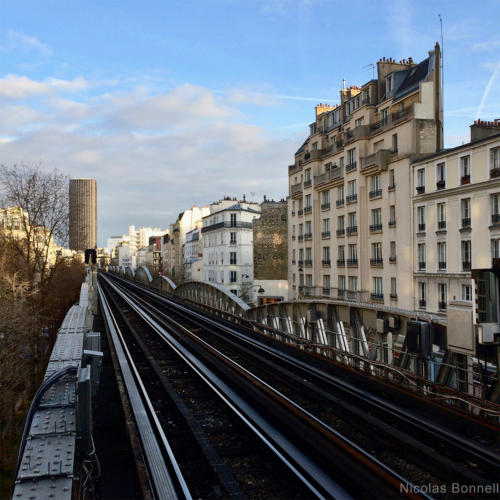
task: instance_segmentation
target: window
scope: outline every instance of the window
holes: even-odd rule
[[[322,261],[323,259],[323,264],[330,264],[330,247],[323,247],[322,252],[322,257],[323,255]]]
[[[307,274],[306,277],[306,286],[312,286],[312,276],[311,274]]]
[[[323,293],[328,294],[330,291],[330,276],[328,275],[324,275],[323,278]]]
[[[496,224],[500,222],[500,193],[496,193],[496,194],[491,195],[491,208],[492,220],[492,224]]]
[[[383,149],[384,145],[384,141],[383,139],[379,141],[374,143],[373,147],[373,151],[374,153],[382,149]]]
[[[301,249],[299,249],[299,265],[302,261],[303,263],[304,257],[304,251],[301,247]]]
[[[417,207],[417,217],[418,231],[425,231],[426,227],[425,220],[425,206],[420,206],[422,207]]]
[[[438,263],[438,269],[442,270],[446,268],[447,264],[446,257],[446,242],[439,242],[437,243]]]
[[[389,109],[388,107],[382,110],[381,111],[381,126],[384,126],[388,124]]]
[[[500,258],[500,239],[492,239],[491,242],[491,254],[492,258]]]
[[[338,278],[338,287],[339,291],[341,291],[345,290],[346,286],[346,280],[344,275],[339,275]]]
[[[447,306],[447,284],[445,283],[438,283],[438,306],[440,310],[445,310]]]
[[[323,219],[322,224],[322,232],[325,233],[330,233],[330,219],[326,218],[328,219]]]
[[[359,127],[364,125],[364,117],[361,117],[355,120],[355,127]]]
[[[426,283],[424,282],[420,282],[418,283],[418,287],[419,307],[421,308],[425,308],[426,306]]]
[[[397,296],[397,281],[395,277],[391,277],[391,296],[392,298],[396,298]]]
[[[472,301],[472,287],[473,286],[469,285],[462,284],[461,289],[461,295],[462,300],[467,301]]]
[[[386,93],[389,94],[392,92],[392,75],[390,75],[386,77]]]
[[[390,208],[389,215],[389,226],[395,226],[396,224],[396,209],[395,205],[392,205],[388,208]]]
[[[398,138],[397,134],[393,134],[392,137],[392,153],[397,153],[398,151]]]
[[[425,168],[421,168],[417,170],[417,181],[416,185],[417,193],[421,194],[425,192]]]
[[[312,249],[313,248],[309,247],[305,249],[305,260],[306,264],[312,264]]]
[[[337,188],[337,205],[342,205],[344,202],[344,186],[342,185]]]
[[[357,263],[357,245],[355,244],[351,244],[348,246],[349,254],[349,260],[354,261],[352,262],[356,261]]]
[[[231,283],[235,283],[237,280],[237,275],[236,271],[230,271],[230,281]]]
[[[311,198],[311,194],[309,194],[305,196],[305,204],[304,209],[306,210],[310,210],[312,207]]]
[[[310,186],[312,181],[311,176],[311,169],[309,168],[304,171],[305,177],[304,181],[304,185],[305,187]]]
[[[390,261],[395,262],[396,260],[396,241],[391,241],[390,244]]]
[[[292,281],[295,285],[296,281],[296,275],[297,274],[293,273],[292,277]]]
[[[349,290],[352,291],[357,291],[358,285],[358,278],[355,276],[350,276],[349,279]]]
[[[437,206],[437,221],[438,227],[437,225],[438,230],[441,229],[445,229],[446,227],[446,204],[444,203],[438,203]]]
[[[375,175],[371,177],[371,190],[373,191],[377,191],[381,190],[381,176],[379,175]]]
[[[357,219],[356,212],[351,212],[348,214],[348,218],[349,228],[350,228],[355,231],[357,230]]]
[[[437,189],[441,189],[445,188],[445,163],[443,162],[436,165],[436,185]]]
[[[341,245],[342,246],[338,246],[338,259],[339,263],[343,263],[345,260],[345,246]]]
[[[235,265],[236,265],[237,261],[236,252],[230,252],[230,264]]]
[[[301,222],[299,225],[299,238],[302,237],[303,237],[303,225]]]
[[[373,294],[378,298],[383,297],[383,286],[382,277],[373,277]]]
[[[306,221],[305,224],[305,231],[304,236],[305,238],[313,236],[312,235],[312,222],[310,221]]]
[[[471,267],[471,241],[469,240],[465,240],[461,242],[462,267],[463,271],[470,271]]]
[[[347,151],[347,166],[351,166],[351,167],[355,166],[356,163],[355,150],[354,148]]]
[[[378,231],[382,230],[382,211],[381,207],[376,209],[372,209],[371,212],[371,217],[372,223],[370,227],[371,232],[372,231]]]
[[[235,213],[231,213],[230,216],[230,223],[231,227],[236,227],[236,220],[237,215]]]
[[[500,148],[494,148],[490,150],[490,169],[491,175],[492,177],[496,177],[498,176],[498,172],[493,172],[497,169],[500,169]]]
[[[394,189],[395,187],[395,174],[394,169],[390,169],[389,172],[389,189]]]
[[[347,187],[347,201],[349,202],[353,202],[357,200],[357,187],[356,180],[353,180],[348,182]]]
[[[420,243],[417,248],[418,256],[418,264],[419,270],[425,270],[426,266],[426,247],[425,243]]]
[[[382,262],[382,245],[381,241],[376,243],[372,243],[372,264],[377,264]]]
[[[330,191],[322,191],[321,194],[321,208],[324,209],[330,208]]]
[[[464,156],[460,158],[461,184],[469,184],[470,182],[470,156]]]
[[[292,249],[292,262],[295,262],[296,258],[296,249]]]
[[[344,220],[344,216],[342,215],[337,217],[338,222],[337,226],[338,230],[344,231],[343,230],[345,229]]]
[[[461,208],[462,226],[463,228],[472,226],[471,225],[471,217],[470,198],[466,198],[461,200]]]
[[[235,294],[233,295],[238,295],[238,293],[237,289],[231,289],[231,293]]]
[[[318,149],[318,144],[319,143],[315,142],[313,143],[312,144],[312,150],[315,151]],[[315,126],[315,130],[316,132],[316,128]]]

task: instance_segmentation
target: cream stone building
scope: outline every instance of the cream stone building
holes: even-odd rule
[[[471,278],[471,269],[492,269],[493,259],[500,258],[500,121],[490,122],[476,121],[471,127],[471,142],[428,156],[413,163],[413,211],[412,224],[414,236],[413,255],[414,280],[414,308],[445,315],[450,303],[470,310],[471,320],[474,313],[474,284]],[[483,307],[478,303],[478,313]]]
[[[351,86],[340,91],[340,104],[334,106],[322,105],[316,106],[316,120],[310,125],[309,136],[296,153],[294,164],[289,166],[288,230],[288,276],[290,297],[317,296],[377,303],[405,309],[413,309],[413,289],[412,228],[410,224],[412,209],[411,159],[442,149],[442,107],[440,77],[440,49],[437,43],[428,58],[417,64],[410,59],[399,61],[383,58],[377,64],[377,77],[361,87]]]

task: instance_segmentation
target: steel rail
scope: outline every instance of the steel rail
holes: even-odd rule
[[[172,500],[180,498],[191,500],[191,496],[181,472],[146,391],[143,383],[129,352],[101,285],[98,283],[98,291],[104,316],[108,327],[128,394],[147,462],[149,471],[157,498],[161,500]],[[167,455],[175,477],[174,481],[165,461],[165,454]]]
[[[376,408],[389,414],[421,431],[425,432],[463,451],[478,460],[500,470],[500,458],[497,454],[478,444],[436,423],[431,422],[420,416],[414,415],[410,411],[403,409],[388,401],[361,389],[350,383],[319,369],[263,343],[255,339],[250,339],[244,334],[218,321],[203,315],[166,297],[122,279],[125,284],[136,288],[162,302],[191,316],[222,330],[227,333],[273,357],[277,358],[294,367],[302,370],[306,373],[312,374],[321,380],[353,395]]]
[[[179,342],[132,299],[117,286],[104,276],[104,278],[109,284],[146,323],[189,365],[222,400],[280,459],[303,483],[317,498],[324,498],[349,499],[353,498],[328,475],[306,456],[279,431],[265,419],[208,367]]]

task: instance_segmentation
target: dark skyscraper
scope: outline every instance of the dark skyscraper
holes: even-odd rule
[[[69,190],[69,245],[72,250],[83,250],[97,247],[97,188],[95,179],[86,178],[70,179]]]

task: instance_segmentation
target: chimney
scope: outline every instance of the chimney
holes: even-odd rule
[[[484,121],[480,119],[476,119],[470,127],[471,133],[471,142],[485,138],[500,133],[500,119],[496,119],[492,121]]]

